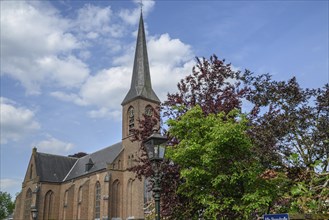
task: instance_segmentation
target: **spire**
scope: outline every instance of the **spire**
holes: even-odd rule
[[[136,46],[134,64],[132,78],[130,90],[124,99],[121,105],[123,105],[137,98],[141,98],[160,103],[159,99],[155,93],[152,88],[150,74],[148,58],[147,52],[146,39],[145,35],[143,17],[141,12]]]

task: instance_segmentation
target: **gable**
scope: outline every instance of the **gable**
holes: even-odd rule
[[[33,148],[32,154],[30,158],[30,159],[23,182],[31,181],[32,180],[38,176],[36,170],[35,160],[36,148]]]
[[[36,171],[40,179],[40,181],[51,182],[62,182],[65,177],[67,174],[71,169],[78,159],[69,157],[54,155],[43,153],[39,153],[39,152],[35,154]]]

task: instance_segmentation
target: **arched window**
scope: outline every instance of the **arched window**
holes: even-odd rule
[[[94,210],[95,214],[95,220],[99,220],[100,218],[100,209],[101,205],[100,207],[101,197],[101,186],[99,182],[97,182],[95,188],[95,206]]]
[[[133,132],[134,126],[134,109],[131,105],[131,107],[129,107],[128,112],[128,133],[130,136]]]
[[[151,105],[147,105],[145,108],[145,115],[148,116],[152,116],[153,114],[153,107]]]
[[[119,180],[115,180],[112,185],[112,204],[111,208],[112,212],[111,211],[112,215],[113,218],[117,218],[120,217],[121,199],[121,188]]]
[[[66,219],[66,213],[68,202],[68,191],[66,190],[64,194],[64,198],[63,213],[63,219]]]
[[[65,209],[68,205],[68,190],[66,190],[64,196],[64,207]]]
[[[118,169],[121,169],[122,167],[121,160],[118,160]]]
[[[82,201],[82,186],[79,187],[78,196],[78,203],[80,204]]]
[[[150,188],[151,184],[150,186],[150,179],[148,178],[146,178],[144,182],[144,212],[146,215],[151,213],[151,210],[155,207],[151,207],[153,206],[152,190]]]
[[[128,182],[127,189],[127,213],[128,217],[134,216],[133,215],[133,181],[131,178]]]
[[[32,190],[30,189],[28,189],[26,193],[25,201],[24,206],[24,219],[30,219],[31,210],[32,194]]]
[[[77,218],[80,219],[81,219],[81,210],[82,198],[83,200],[82,195],[82,191],[83,187],[81,186],[80,185],[78,192],[78,198],[77,205],[78,203]]]
[[[52,192],[51,190],[47,192],[45,196],[44,205],[44,215],[43,219],[46,220],[54,219],[53,213],[52,209],[53,210],[54,195],[53,190]]]

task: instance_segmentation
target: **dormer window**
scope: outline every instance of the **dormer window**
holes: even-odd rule
[[[85,164],[85,171],[87,172],[92,168],[94,164],[92,160],[91,159],[90,157],[88,163]]]
[[[131,106],[128,110],[128,133],[130,136],[133,132],[134,126],[134,108],[132,107]]]

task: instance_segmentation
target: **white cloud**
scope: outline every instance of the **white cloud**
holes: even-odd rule
[[[161,64],[175,66],[180,65],[191,59],[193,56],[190,46],[183,43],[178,39],[171,39],[168,33],[165,34],[163,34],[159,37],[158,38],[152,37],[148,43],[148,47],[150,63],[154,64],[152,65]]]
[[[140,13],[139,0],[134,0],[136,7],[132,9],[119,11],[118,15],[113,13],[110,7],[100,7],[88,4],[78,10],[76,18],[72,19],[65,18],[49,4],[21,2],[6,3],[2,9],[4,13],[1,23],[8,34],[0,36],[4,46],[3,67],[3,73],[9,75],[20,82],[26,89],[27,93],[34,94],[41,93],[43,87],[50,87],[59,91],[49,92],[52,96],[64,101],[71,102],[81,106],[90,106],[95,107],[89,113],[89,117],[106,117],[117,118],[121,102],[128,91],[130,84],[134,57],[135,41],[127,44],[120,37],[131,29],[131,24],[137,24]],[[157,37],[147,35],[149,56],[153,87],[163,101],[167,92],[172,90],[177,82],[192,68],[193,53],[190,46],[177,39],[171,39],[169,34],[163,34]],[[121,53],[121,56],[109,57],[116,67],[109,67],[99,71],[95,67],[95,73],[91,76],[88,64],[82,60],[94,60],[93,51],[87,49],[99,46],[100,40],[106,48],[111,48],[108,53]],[[154,7],[155,1],[143,1],[143,13],[147,14]],[[74,88],[74,92],[65,89]],[[46,6],[48,10],[41,10]],[[24,21],[28,21],[26,26]]]
[[[37,60],[37,62],[40,68],[45,73],[52,79],[56,82],[61,86],[68,87],[76,87],[80,86],[82,82],[86,79],[89,74],[88,66],[80,60],[73,56],[69,56],[62,59],[54,56],[48,56]]]
[[[128,47],[123,56],[117,57],[115,61],[119,66],[100,71],[93,76],[90,76],[82,86],[78,94],[73,93],[69,94],[58,91],[52,93],[52,96],[64,101],[72,102],[78,105],[89,105],[97,108],[89,112],[89,116],[93,118],[98,118],[103,117],[116,119],[120,118],[121,110],[120,105],[130,86],[132,73],[134,54],[134,48]],[[173,92],[176,88],[176,83],[188,73],[190,73],[192,68],[195,63],[193,60],[193,54],[190,46],[185,44],[178,39],[171,39],[168,34],[164,34],[158,37],[150,37],[148,44],[150,67],[153,88],[156,92],[161,100],[165,100],[168,91]]]
[[[66,31],[70,28],[70,24],[69,20],[62,19],[57,11],[52,8],[48,7],[44,9],[45,4],[33,5],[23,1],[6,1],[1,3],[1,26],[3,34],[1,34],[2,45],[3,53],[7,55],[43,55],[51,52],[61,52],[77,48],[80,46],[79,44],[72,34]]]
[[[127,23],[133,25],[137,24],[139,20],[141,8],[140,10],[140,0],[134,0],[134,4],[135,3],[137,7],[136,8],[131,10],[127,9],[121,10],[119,14],[120,17]],[[155,4],[155,1],[151,0],[145,1],[147,0],[145,0],[142,2],[143,6],[143,14],[146,15],[152,10]]]
[[[87,33],[87,38],[96,38],[100,35],[97,33],[106,34],[104,33],[109,33],[111,30],[110,26],[109,26],[112,14],[112,10],[111,10],[110,6],[103,8],[89,4],[86,4],[84,7],[78,10],[78,15],[76,20],[76,24],[80,30]]]
[[[152,84],[153,88],[161,100],[164,101],[168,92],[175,92],[177,84],[182,78],[191,73],[192,68],[195,64],[193,52],[190,45],[185,44],[178,39],[172,39],[167,33],[161,35],[157,37],[149,37],[150,39],[148,43],[148,51],[150,64],[150,68],[152,80]]]
[[[2,97],[0,99],[0,109],[1,115],[0,113],[1,120],[0,125],[1,123],[1,144],[5,144],[11,141],[16,141],[20,140],[24,137],[40,129],[40,125],[35,119],[35,113],[31,110],[19,106],[12,101],[6,98]]]
[[[80,51],[78,56],[83,60],[86,60],[90,58],[91,56],[91,55],[90,51],[86,50],[81,50],[83,51]]]
[[[64,142],[53,137],[49,136],[46,140],[43,140],[35,144],[32,144],[39,150],[37,151],[43,152],[62,155],[66,153],[71,153],[74,148],[74,144],[70,143]]]
[[[105,70],[100,71],[94,76],[90,76],[82,86],[78,94],[72,93],[68,94],[63,92],[58,91],[51,93],[52,96],[64,101],[72,102],[78,105],[91,106],[95,106],[97,109],[89,112],[90,117],[95,118],[104,117],[117,118],[121,112],[120,107],[121,102],[123,99],[129,88],[132,69],[127,67],[122,66],[120,67],[115,67]]]
[[[51,93],[50,94],[50,95],[60,100],[68,102],[71,102],[77,105],[84,106],[89,105],[85,101],[80,98],[78,94],[72,93],[68,94],[60,91],[56,91]]]
[[[119,110],[113,110],[111,111],[110,109],[103,107],[97,110],[93,110],[89,112],[89,116],[92,118],[111,118],[116,120],[119,121],[121,120],[121,111]]]
[[[12,198],[12,201],[14,201],[16,192],[17,193],[20,192],[22,183],[22,179],[18,179],[7,178],[3,179],[0,179],[0,185],[1,191],[10,193]]]
[[[42,83],[51,81],[60,86],[71,87],[78,86],[85,78],[90,73],[87,65],[73,55],[72,50],[83,48],[83,42],[80,42],[70,31],[72,25],[72,21],[62,18],[60,14],[52,7],[45,3],[38,3],[30,4],[24,1],[7,1],[1,3],[1,26],[2,30],[1,39],[1,48],[2,54],[1,58],[2,66],[2,74],[6,74],[19,81],[25,87],[28,94],[39,94]]]

